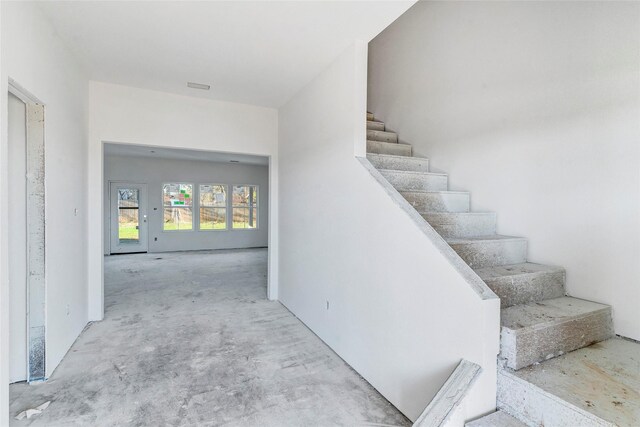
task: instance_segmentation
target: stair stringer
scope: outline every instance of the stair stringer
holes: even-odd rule
[[[486,397],[487,387],[495,389],[497,370],[496,360],[500,349],[500,299],[465,261],[461,258],[441,236],[387,180],[366,157],[355,156],[370,175],[393,201],[412,221],[421,232],[435,247],[444,257],[477,297],[482,306],[483,314],[483,322],[482,329],[484,337],[491,337],[482,341],[482,350],[483,360],[475,360],[482,368],[482,372],[478,381],[478,385],[464,398],[473,401],[479,395]],[[466,406],[466,414],[469,419],[486,414],[487,408],[478,408],[472,403]]]
[[[356,157],[378,183],[382,186],[385,191],[394,201],[416,224],[423,234],[429,238],[447,258],[451,264],[467,282],[472,290],[483,300],[499,299],[496,295],[476,273],[451,247],[440,235],[393,186],[389,182],[366,158],[360,157]]]

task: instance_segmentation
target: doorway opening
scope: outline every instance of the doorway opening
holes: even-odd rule
[[[44,128],[44,104],[15,82],[10,79],[8,99],[8,121],[9,185],[10,193],[9,222],[12,226],[9,231],[9,277],[10,321],[12,326],[10,330],[10,382],[38,382],[46,379],[46,296],[45,233],[45,161]]]
[[[103,159],[104,205],[104,255],[142,253],[155,253],[231,249],[268,248],[269,216],[269,157],[263,156],[126,144],[104,143]]]

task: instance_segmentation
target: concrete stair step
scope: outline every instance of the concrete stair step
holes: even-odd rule
[[[407,144],[389,143],[381,141],[367,140],[367,152],[375,154],[383,154],[401,156],[412,156],[412,146]]]
[[[416,191],[400,191],[400,194],[419,212],[423,213],[444,212],[468,212],[470,208],[470,194],[467,192],[441,191],[432,192]]]
[[[386,169],[380,169],[380,173],[399,191],[410,191],[414,190],[423,191],[446,191],[448,187],[448,178],[446,174],[411,171],[406,171]]]
[[[523,423],[505,412],[501,411],[497,411],[479,419],[466,423],[464,427],[526,427],[526,424]]]
[[[445,238],[449,244],[467,264],[473,268],[479,268],[502,265],[515,264],[526,262],[527,242],[526,238],[498,235],[491,236],[458,238]]]
[[[561,267],[529,263],[519,263],[521,264],[506,265],[480,268],[475,270],[478,275],[500,298],[502,308],[561,297],[565,295],[565,270]]]
[[[444,237],[458,237],[462,238],[466,237],[489,236],[496,234],[496,214],[491,212],[483,213],[475,212],[453,213],[444,213],[431,212],[421,214],[439,234]]]
[[[429,160],[425,158],[377,154],[367,154],[367,159],[378,169],[385,169],[409,171],[429,172]]]
[[[367,130],[373,130],[384,131],[385,129],[385,124],[382,122],[367,120]]]
[[[398,143],[398,137],[396,133],[392,132],[373,130],[367,130],[367,140],[387,142],[390,143]]]
[[[500,357],[504,360],[507,367],[516,370],[547,360],[609,338],[613,337],[613,326],[610,306],[571,297],[558,298],[509,307],[501,310],[501,348]]]
[[[640,426],[640,344],[619,338],[612,338],[572,352],[551,360],[516,371],[505,368],[499,368],[497,401],[498,407],[516,417],[530,427],[549,426]]]
[[[368,121],[372,121],[374,120],[374,116],[373,113],[367,112],[366,115]]]

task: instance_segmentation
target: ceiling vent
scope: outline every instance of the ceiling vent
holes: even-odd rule
[[[187,87],[195,89],[208,90],[210,89],[210,85],[203,84],[191,82],[187,82]]]
[[[233,163],[239,163],[239,160],[231,160],[228,162]]]

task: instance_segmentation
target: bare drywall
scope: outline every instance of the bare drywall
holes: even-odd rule
[[[110,220],[109,181],[124,181],[147,184],[148,193],[149,237],[148,248],[149,252],[260,247],[266,247],[268,243],[268,208],[269,204],[268,175],[268,167],[264,166],[222,163],[215,162],[135,157],[106,156],[104,168],[104,180],[105,254],[109,253]],[[233,185],[258,185],[259,199],[258,229],[244,230],[233,229],[200,231],[195,228],[195,220],[198,216],[198,184],[215,184],[225,184],[230,192]],[[174,182],[194,184],[194,230],[181,232],[163,232],[162,184]],[[231,210],[228,206],[228,218],[231,214]],[[226,204],[230,207],[230,197]]]
[[[496,363],[499,335],[499,299],[482,299],[435,242],[423,233],[422,225],[404,211],[353,154],[365,153],[365,133],[366,43],[356,43],[279,111],[280,253],[280,300],[322,339],[400,410],[413,420],[421,413],[463,357],[483,366],[483,372],[469,397],[469,417],[477,416],[495,409]]]
[[[268,207],[269,285],[269,298],[276,299],[277,295],[277,202],[277,131],[278,118],[276,109],[195,98],[98,82],[91,82],[90,97],[89,174],[89,208],[88,229],[89,307],[90,319],[99,321],[103,316],[103,280],[104,226],[103,222],[104,200],[103,143],[116,143],[258,155],[269,157],[269,203]]]
[[[400,139],[411,144],[417,156],[429,157],[432,169],[449,173],[452,190],[471,190],[473,210],[498,212],[498,233],[529,237],[529,259],[534,262],[561,265],[567,269],[567,290],[570,295],[613,305],[616,333],[640,340],[640,213],[640,8],[638,2],[419,2],[370,43],[368,107],[390,129],[399,133]]]
[[[86,174],[88,103],[88,78],[74,57],[60,40],[35,2],[1,2],[2,12],[2,67],[1,71],[3,112],[2,123],[6,123],[7,83],[10,77],[46,104],[45,149],[49,154],[45,157],[46,181],[46,243],[45,253],[46,263],[46,376],[51,374],[87,322],[86,229]],[[10,188],[2,187],[2,200],[10,200]],[[2,146],[7,144],[6,129],[2,135]],[[5,169],[7,164],[5,156],[0,169]],[[2,228],[10,225],[3,221]]]

